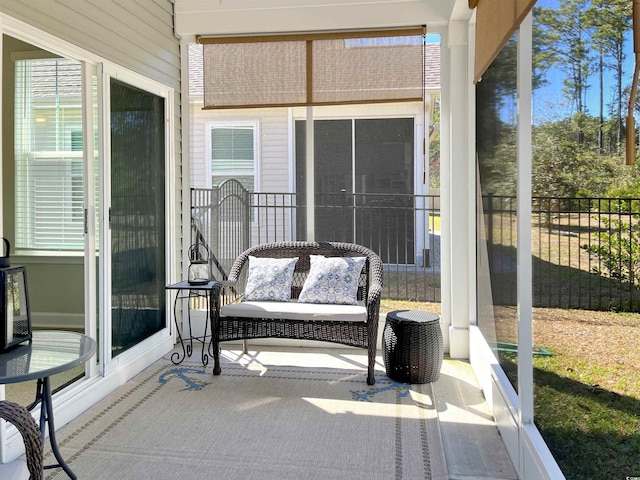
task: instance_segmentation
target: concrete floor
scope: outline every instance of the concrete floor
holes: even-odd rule
[[[467,362],[445,359],[442,368],[439,380],[433,383],[432,387],[438,412],[439,423],[448,473],[449,480],[513,480],[518,478],[511,461],[471,367]]]
[[[438,480],[517,480],[517,475],[471,367],[468,362],[444,358],[439,380],[431,384],[439,421],[439,431],[444,451],[444,466],[440,469],[443,473]],[[269,345],[267,340],[267,345],[250,344],[248,354],[243,355],[241,350],[228,344],[223,345],[222,355],[234,361],[246,364],[248,368],[260,368],[267,365],[291,365],[312,367],[319,365],[330,368],[366,368],[367,358],[361,349],[348,349],[337,347],[322,348],[312,347],[284,347],[280,344]],[[378,358],[378,367],[384,371],[384,365],[380,348]]]
[[[438,412],[440,434],[445,454],[442,478],[433,480],[518,480],[517,475],[470,364],[465,361],[444,358],[439,380],[431,384]],[[260,347],[252,341],[248,349],[253,350],[254,360],[258,363],[274,364],[317,365],[339,368],[348,368],[356,365],[366,368],[367,358],[363,350],[316,342],[301,342],[302,347],[285,348],[280,340],[260,339]],[[379,368],[384,369],[382,339],[385,316],[381,315],[377,346]],[[223,348],[234,348],[231,343],[224,343]],[[241,350],[236,350],[234,355],[241,355]]]

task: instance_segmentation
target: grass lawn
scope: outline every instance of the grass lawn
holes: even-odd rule
[[[601,241],[596,234],[606,226],[593,218],[591,213],[556,216],[545,221],[534,216],[532,241],[534,302],[534,343],[552,352],[552,357],[534,356],[534,416],[536,424],[567,479],[601,480],[640,476],[640,343],[640,313],[617,313],[613,311],[638,310],[640,292],[637,287],[602,274],[607,272],[600,260],[581,247],[586,244],[597,244]],[[515,307],[495,306],[496,339],[516,344],[517,328]],[[516,304],[513,278],[505,277],[502,282],[493,283],[494,303]],[[502,239],[504,232],[514,231],[515,220],[510,218],[494,219],[494,238]],[[513,384],[516,380],[517,358],[503,353],[499,361]],[[516,239],[507,236],[500,252],[510,254]],[[496,293],[511,295],[501,299],[495,297]]]
[[[534,418],[540,431],[567,479],[612,479],[640,475],[640,335],[640,314],[553,309],[534,309],[534,342],[543,346],[554,354],[550,357],[534,357]]]
[[[621,479],[640,475],[640,314],[545,308],[534,308],[534,343],[550,351],[553,356],[534,356],[534,394],[535,422],[566,478],[570,480],[600,480]],[[514,308],[509,307],[496,307],[496,334],[499,341],[515,342]],[[433,303],[382,300],[381,311],[397,309],[423,309],[439,313],[441,304]],[[517,359],[513,354],[504,353],[501,357],[501,364],[513,384],[516,380]]]

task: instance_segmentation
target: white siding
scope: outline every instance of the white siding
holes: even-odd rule
[[[208,176],[206,166],[208,155],[205,151],[205,126],[207,122],[257,121],[259,133],[258,174],[257,191],[264,192],[289,192],[288,123],[288,112],[286,108],[227,110],[202,110],[202,102],[191,102],[190,130],[191,152],[191,187],[200,188],[210,188],[211,180]]]
[[[257,157],[257,191],[262,193],[269,192],[285,193],[290,192],[291,178],[289,153],[288,108],[224,110],[202,110],[202,101],[197,98],[191,98],[190,110],[191,186],[197,188],[211,188],[211,178],[206,164],[209,160],[209,156],[205,150],[206,122],[257,122],[259,137]],[[257,221],[261,222],[263,231],[267,223],[271,229],[269,236],[270,240],[291,240],[291,215],[289,210],[280,210],[276,218],[270,217],[268,223],[256,210],[252,230],[251,244],[259,243]],[[217,244],[217,240],[209,239],[211,245]],[[225,232],[218,232],[223,238]],[[279,232],[276,237],[274,232]]]
[[[113,62],[121,65],[174,88],[179,92],[180,80],[180,62],[179,41],[175,36],[173,30],[173,4],[171,0],[53,0],[35,2],[28,0],[0,0],[0,11]]]
[[[211,180],[207,178],[207,174],[205,148],[205,125],[207,118],[201,109],[202,105],[192,101],[190,104],[190,120],[189,124],[190,146],[190,186],[194,188],[209,188],[211,185]]]
[[[181,119],[181,69],[180,42],[174,33],[174,5],[172,0],[46,0],[42,1],[22,0],[0,0],[0,12],[43,31],[78,47],[109,62],[119,65],[169,87],[174,90],[174,114],[175,162],[176,182],[172,187],[175,200],[172,210],[178,230],[176,245],[181,245],[182,189],[187,187],[182,179]]]
[[[261,120],[261,145],[260,184],[262,192],[289,192],[290,177],[294,172],[289,170],[289,166],[293,160],[288,158],[289,149],[288,126],[288,116],[287,109],[266,109]]]
[[[174,32],[173,0],[49,0],[43,1],[21,0],[0,0],[0,12],[26,23],[101,57],[174,89],[175,136],[175,165],[178,178],[175,188],[176,215],[180,215],[181,181],[181,156],[180,129],[181,103],[180,88],[181,80],[180,43]]]

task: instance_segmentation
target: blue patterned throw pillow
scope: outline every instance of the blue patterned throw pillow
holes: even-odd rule
[[[357,304],[357,296],[358,280],[367,257],[325,257],[321,255],[310,255],[310,270],[299,297],[299,302],[308,303],[340,304],[351,305]]]
[[[293,273],[299,257],[278,259],[249,256],[248,278],[245,293],[244,300],[249,301],[289,301],[291,297],[291,289]]]

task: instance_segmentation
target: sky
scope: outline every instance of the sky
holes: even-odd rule
[[[563,94],[563,84],[565,73],[554,67],[547,72],[548,85],[535,90],[533,101],[534,119],[539,120],[551,120],[565,117],[574,112],[571,104]],[[623,88],[631,84],[634,66],[634,58],[632,34],[630,30],[625,47],[626,58],[623,67]],[[587,93],[587,110],[590,115],[599,116],[599,89],[597,76],[593,75],[590,79],[590,87]],[[612,100],[614,94],[615,82],[612,72],[607,72],[605,77],[604,94],[605,116],[607,116],[607,106]],[[536,6],[557,8],[561,0],[538,0]]]

